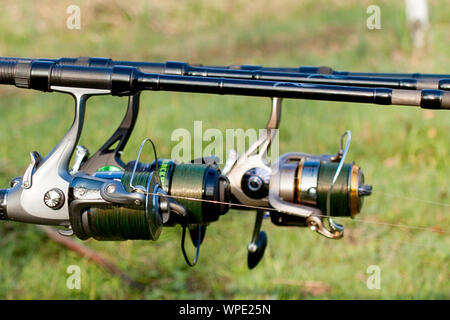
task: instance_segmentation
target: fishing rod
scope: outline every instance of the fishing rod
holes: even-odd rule
[[[207,226],[232,209],[244,209],[257,211],[255,225],[249,245],[247,263],[249,268],[254,268],[262,258],[267,244],[267,234],[261,230],[263,218],[268,215],[275,225],[306,227],[330,239],[341,239],[344,234],[344,227],[333,220],[333,217],[354,217],[361,211],[364,197],[371,195],[372,187],[364,183],[364,176],[360,167],[353,162],[345,162],[351,139],[351,132],[345,132],[341,137],[338,151],[333,154],[315,155],[296,152],[287,153],[270,163],[267,154],[280,123],[282,98],[298,98],[391,104],[395,102],[429,108],[448,108],[448,92],[437,90],[422,91],[309,84],[145,73],[128,65],[107,68],[60,64],[49,60],[22,60],[15,58],[0,62],[0,84],[10,84],[19,87],[70,94],[75,99],[75,113],[73,125],[63,138],[44,159],[36,150],[30,153],[31,161],[23,176],[12,180],[9,188],[0,190],[0,219],[64,227],[59,232],[64,235],[76,235],[79,239],[116,240],[140,239],[157,240],[164,227],[182,225],[182,252],[187,264],[195,265]],[[121,160],[122,151],[134,127],[139,106],[140,91],[161,90],[185,92],[262,96],[271,98],[271,112],[265,130],[244,154],[230,153],[221,171],[215,157],[205,157],[181,164],[173,159],[158,159],[153,142],[147,138],[142,142],[135,161],[127,163]],[[89,97],[98,95],[130,95],[126,113],[119,127],[100,149],[90,157],[87,149],[77,144],[82,131],[86,103]],[[155,160],[151,163],[139,162],[145,143],[151,143]],[[197,250],[193,262],[187,257],[185,246],[186,229]],[[69,169],[69,161],[74,153],[73,167]]]
[[[396,89],[414,90],[431,89],[450,90],[450,76],[444,74],[442,79],[433,77],[415,78],[405,76],[404,78],[344,75],[327,74],[323,72],[307,72],[275,70],[267,70],[267,68],[253,68],[242,66],[242,68],[193,66],[185,62],[178,62],[170,61],[165,63],[122,61],[116,61],[106,58],[98,58],[81,57],[77,58],[43,59],[40,60],[53,62],[63,65],[74,65],[98,67],[112,67],[118,65],[125,65],[138,68],[141,72],[191,76],[195,76],[257,80],[310,83],[315,84],[323,84],[368,87],[384,87]],[[16,61],[30,62],[37,59],[21,58],[12,58]],[[14,61],[10,58],[0,58],[0,60],[9,61]],[[306,67],[301,67],[303,71],[311,70]]]
[[[118,65],[109,68],[103,67],[91,67],[68,65],[63,65],[50,61],[36,60],[38,61],[0,61],[0,84],[13,84],[19,87],[28,88],[44,91],[52,91],[52,86],[79,87],[110,90],[112,95],[131,95],[144,90],[156,91],[197,92],[195,93],[223,94],[304,99],[368,103],[384,105],[400,105],[417,106],[428,109],[450,109],[450,92],[432,89],[414,90],[408,90],[384,88],[372,88],[314,84],[295,82],[267,81],[206,77],[145,73],[135,67]]]
[[[360,72],[342,71],[338,71],[326,66],[301,66],[296,68],[282,67],[265,67],[258,65],[231,65],[223,67],[215,66],[215,67],[238,70],[260,71],[298,73],[318,74],[327,75],[343,76],[344,77],[348,76],[365,77],[398,78],[409,78],[427,80],[450,79],[450,74],[435,74],[413,73],[400,73]]]

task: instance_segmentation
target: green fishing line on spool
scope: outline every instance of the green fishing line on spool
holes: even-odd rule
[[[98,240],[104,240],[151,239],[150,229],[145,204],[138,206],[111,205],[106,207],[90,208],[87,215],[89,227],[92,237]],[[193,224],[199,224],[204,223],[203,214],[204,206],[203,202],[185,198],[203,199],[205,191],[205,174],[208,170],[208,166],[204,164],[197,164],[187,163],[187,164],[173,164],[173,170],[169,170],[163,166],[159,166],[159,175],[165,183],[165,188],[167,193],[175,197],[177,202],[181,204],[187,209],[188,215],[188,223]],[[136,172],[133,179],[133,185],[147,187],[152,174],[151,170]],[[132,171],[125,171],[122,176],[121,182],[127,192],[132,192],[130,185]]]
[[[139,239],[146,240],[150,239],[149,228],[146,214],[145,205],[139,206],[113,206],[101,208],[91,208],[88,214],[89,224],[94,238],[98,240],[137,240]],[[146,187],[151,174],[151,172],[136,172],[133,181],[133,185],[140,185]],[[130,182],[131,172],[125,171],[122,177],[121,181],[127,191],[131,192]]]
[[[174,168],[169,189],[169,194],[176,197],[176,196],[199,199],[203,199],[203,189],[205,172],[208,165],[187,163],[188,164],[177,164]],[[203,202],[184,199],[177,199],[177,202],[181,203],[186,208],[188,212],[192,213],[192,217],[195,220],[189,222],[196,223],[203,223],[203,217],[202,208]]]
[[[344,164],[331,192],[330,202],[331,216],[348,216],[348,212],[350,212],[349,203],[349,178],[352,166],[352,164]],[[330,163],[322,163],[320,167],[319,172],[317,191],[317,201],[318,207],[322,212],[326,213],[327,194],[337,169],[338,163],[328,162]]]

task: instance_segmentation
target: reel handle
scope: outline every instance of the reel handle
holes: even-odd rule
[[[254,229],[251,242],[247,246],[248,252],[247,260],[248,268],[251,269],[255,268],[262,258],[265,252],[267,245],[268,240],[267,239],[267,235],[264,231],[260,231],[261,229],[262,222],[265,212],[261,210],[257,210]]]

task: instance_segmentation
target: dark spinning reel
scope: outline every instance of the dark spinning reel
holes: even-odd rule
[[[176,163],[171,160],[158,160],[155,149],[155,160],[151,165],[138,162],[144,143],[151,140],[145,139],[142,144],[136,161],[130,163],[123,168],[110,164],[101,167],[91,175],[86,174],[83,170],[87,153],[82,147],[78,147],[79,151],[77,161],[81,166],[69,185],[69,214],[71,227],[76,236],[84,240],[92,237],[98,240],[157,240],[164,226],[172,226],[179,224],[183,227],[182,246],[183,255],[189,265],[195,264],[198,258],[198,251],[205,235],[206,225],[216,220],[228,211],[230,190],[227,178],[223,176],[216,163]],[[184,246],[186,228],[189,229],[192,241],[197,248],[197,256],[192,264],[187,257]],[[96,158],[90,158],[91,163]]]
[[[269,215],[273,223],[280,226],[294,226],[307,227],[328,238],[337,239],[343,237],[344,227],[334,221],[332,217],[353,217],[361,211],[364,197],[371,194],[372,188],[364,183],[364,176],[357,164],[344,162],[350,145],[351,135],[348,131],[342,135],[339,149],[333,155],[313,155],[301,153],[286,153],[273,163],[269,163],[267,154],[277,132],[281,116],[282,98],[297,98],[387,104],[404,104],[439,109],[449,108],[450,98],[445,89],[446,82],[430,77],[441,90],[431,89],[416,90],[411,85],[407,88],[397,85],[408,81],[381,84],[380,77],[370,78],[373,88],[363,79],[350,79],[366,82],[366,87],[333,86],[333,77],[316,84],[298,82],[303,75],[291,69],[266,70],[247,67],[194,67],[178,63],[159,64],[131,62],[115,62],[109,59],[89,58],[43,60],[0,58],[0,84],[13,84],[19,87],[67,93],[75,98],[75,118],[72,126],[58,145],[44,158],[37,152],[30,153],[31,161],[23,176],[12,180],[10,189],[0,189],[0,219],[66,227],[59,232],[65,235],[74,234],[81,239],[114,240],[140,239],[145,240],[157,240],[164,226],[183,226],[182,251],[188,265],[194,265],[198,259],[199,249],[205,235],[207,225],[217,220],[231,208],[257,210],[257,215],[252,238],[248,248],[248,267],[254,268],[263,256],[267,243],[267,236],[261,227],[264,216]],[[196,159],[189,163],[178,163],[169,159],[158,159],[153,142],[146,138],[141,145],[136,160],[125,165],[120,156],[134,127],[139,107],[139,93],[144,90],[166,90],[170,91],[263,96],[272,98],[272,111],[264,132],[243,155],[231,150],[222,172],[215,157]],[[107,142],[90,157],[87,149],[77,145],[82,129],[87,98],[106,94],[129,96],[128,108],[120,125]],[[184,247],[186,229],[198,251],[193,262],[188,259]],[[143,164],[139,159],[146,142],[152,143],[155,161]],[[75,152],[74,166],[69,170],[69,162]],[[343,77],[338,84],[346,84]],[[255,79],[265,76],[265,81]]]

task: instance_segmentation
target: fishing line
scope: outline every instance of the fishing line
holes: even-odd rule
[[[360,239],[364,239],[370,242],[377,242],[381,243],[382,241],[386,241],[394,243],[398,243],[407,245],[408,246],[414,245],[415,246],[422,247],[428,249],[438,249],[436,245],[437,244],[426,244],[414,242],[415,238],[408,241],[395,239],[395,240],[384,238],[380,238],[378,237],[370,239],[370,237],[366,235],[363,236],[359,235],[356,241],[360,244],[359,241]],[[442,231],[437,231],[440,232]]]
[[[292,213],[272,208],[240,204],[233,203],[229,203],[218,201],[201,199],[181,196],[176,196],[164,194],[154,193],[148,193],[148,195],[155,195],[163,197],[167,197],[175,199],[194,201],[207,202],[217,204],[228,205],[232,208],[240,209],[238,208],[252,209],[282,213],[290,214]],[[430,230],[431,226],[428,227],[424,226],[417,226],[402,224],[396,224],[392,223],[371,221],[354,218],[350,219],[357,222],[382,225],[392,227],[423,230],[421,231],[435,232]],[[439,230],[440,233],[450,234],[450,230]],[[327,215],[317,215],[315,216],[326,218],[329,216]],[[333,218],[339,219],[339,217],[335,217]]]
[[[450,207],[450,203],[440,202],[433,201],[414,197],[406,196],[398,194],[392,194],[388,192],[377,191],[377,193],[379,193],[393,197],[402,198],[407,200],[411,200],[415,201],[422,202],[435,205],[441,206]]]
[[[417,226],[401,224],[397,224],[385,222],[381,222],[375,221],[365,220],[354,218],[353,221],[366,223],[371,224],[383,225],[385,226],[392,227],[405,228],[412,229],[416,229],[426,231],[433,232],[435,231],[429,230],[433,227]],[[450,230],[439,230],[438,233],[443,233],[450,234]]]
[[[168,190],[170,190],[170,194],[175,197],[184,195],[188,198],[195,199],[202,199],[203,197],[204,182],[206,165],[200,164],[195,165],[189,164],[179,164],[174,167],[170,184]],[[194,202],[181,199],[180,203],[190,212],[194,215],[197,222],[203,222],[202,213],[202,202]]]

